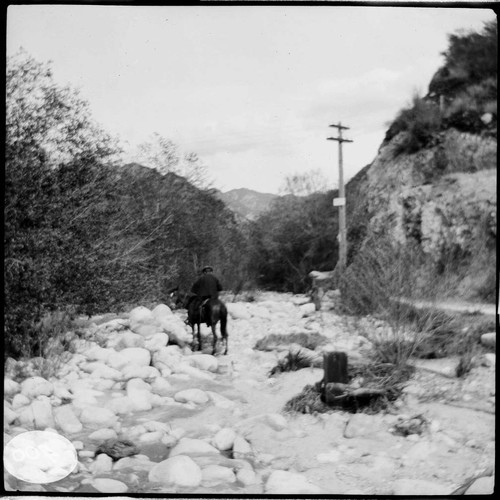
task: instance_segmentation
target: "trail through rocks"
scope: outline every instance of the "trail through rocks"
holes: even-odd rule
[[[33,362],[6,363],[4,437],[5,444],[24,432],[36,429],[59,433],[71,441],[78,452],[78,466],[67,478],[51,483],[26,483],[6,472],[7,487],[13,490],[86,493],[273,494],[449,495],[471,477],[471,487],[487,493],[492,491],[495,448],[494,354],[478,362],[463,380],[452,376],[447,368],[457,360],[433,360],[419,367],[392,411],[375,415],[337,411],[317,415],[283,413],[284,404],[308,385],[319,381],[324,373],[319,367],[269,375],[270,371],[290,348],[290,343],[267,351],[255,350],[255,342],[269,334],[322,333],[330,342],[317,350],[318,357],[322,350],[345,351],[351,359],[364,357],[371,346],[364,336],[359,335],[346,318],[338,315],[326,304],[317,312],[307,297],[263,292],[252,302],[228,302],[229,355],[211,356],[211,332],[203,325],[204,350],[201,354],[175,344],[190,342],[191,335],[183,322],[185,311],[172,311],[162,304],[152,311],[138,307],[126,315],[95,318],[81,324],[86,336],[72,340],[74,353],[54,377],[46,381],[37,374]],[[120,449],[120,440],[129,440],[136,450],[115,460],[109,455]],[[115,447],[107,453],[94,453],[106,440]],[[394,431],[406,425],[410,431],[405,435]],[[412,422],[426,423],[411,433]]]

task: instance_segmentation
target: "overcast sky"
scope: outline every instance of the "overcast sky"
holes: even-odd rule
[[[337,143],[325,139],[338,134],[329,124],[341,122],[351,128],[343,134],[354,141],[343,145],[346,180],[373,160],[387,129],[387,124],[410,100],[415,91],[425,94],[431,77],[443,62],[441,54],[447,47],[447,35],[461,29],[479,29],[495,16],[493,11],[469,7],[447,8],[296,6],[288,4],[283,6],[166,6],[162,7],[29,5],[9,6],[7,21],[7,54],[12,55],[22,47],[41,63],[51,60],[56,81],[80,89],[82,96],[89,101],[94,118],[108,131],[132,146],[146,140],[155,132],[176,142],[183,151],[195,151],[207,166],[216,187],[224,191],[243,187],[277,194],[286,176],[316,170],[322,171],[334,188],[337,184],[338,158]]]

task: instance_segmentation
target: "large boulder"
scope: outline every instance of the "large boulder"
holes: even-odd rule
[[[233,443],[233,454],[234,458],[239,459],[247,459],[253,456],[253,452],[252,448],[250,444],[247,440],[240,436],[236,436]]]
[[[34,422],[35,429],[42,430],[46,429],[47,427],[54,428],[55,426],[55,422],[53,417],[52,408],[49,398],[45,396],[44,399],[34,400],[31,405],[33,410]]]
[[[98,491],[102,493],[124,493],[128,490],[128,486],[124,483],[120,481],[108,478],[96,478],[91,481],[91,485]]]
[[[16,394],[13,399],[12,402],[12,409],[15,410],[26,406],[30,404],[30,399],[25,396],[22,394]]]
[[[159,332],[148,338],[144,343],[144,347],[151,352],[155,352],[164,347],[168,345],[169,339],[168,335],[164,332]]]
[[[48,396],[52,396],[54,389],[53,384],[41,377],[34,376],[28,378],[21,383],[21,393],[27,397],[33,399],[41,395]]]
[[[232,449],[235,440],[237,435],[235,431],[231,428],[223,428],[216,433],[212,440],[212,444],[220,451],[226,451]]]
[[[115,430],[113,429],[107,428],[103,428],[95,431],[90,434],[89,434],[88,438],[92,441],[101,441],[111,439],[117,439],[117,434]]]
[[[212,355],[208,354],[193,354],[193,355],[186,357],[185,361],[189,364],[199,369],[212,372],[216,372],[218,368],[218,361],[216,357]]]
[[[214,486],[220,484],[228,484],[236,482],[236,477],[232,469],[224,466],[213,464],[214,465],[209,465],[202,470],[202,479],[203,483],[207,486]]]
[[[133,413],[137,408],[135,403],[133,399],[127,396],[117,398],[113,398],[107,401],[106,407],[114,413],[120,415]]]
[[[190,365],[187,362],[183,361],[178,363],[173,370],[176,373],[190,375],[188,376],[195,379],[208,380],[213,380],[216,376],[210,372],[205,371]]]
[[[152,366],[140,366],[131,364],[126,366],[121,369],[123,380],[127,380],[135,378],[148,379],[153,379],[161,376],[161,375],[158,369]]]
[[[160,325],[163,326],[169,323],[173,316],[172,310],[168,306],[164,304],[159,304],[151,311],[153,316]]]
[[[248,309],[244,304],[238,303],[227,303],[226,305],[229,315],[233,319],[250,319],[252,315],[251,314]]]
[[[151,384],[152,392],[161,396],[169,396],[172,392],[172,387],[170,383],[165,379],[162,377],[156,377]]]
[[[117,418],[113,411],[109,409],[93,406],[88,407],[84,407],[81,412],[80,417],[80,421],[85,425],[91,427],[101,428],[106,427],[113,427],[117,422]]]
[[[4,404],[4,424],[11,425],[18,417],[17,413],[10,408]]]
[[[127,396],[133,403],[135,411],[147,411],[152,409],[152,389],[150,385],[145,382],[141,379],[132,379],[127,382],[126,390]]]
[[[289,471],[277,470],[271,473],[265,485],[265,493],[278,495],[289,494],[321,494],[322,492],[320,488],[310,483],[306,477],[300,474]]]
[[[151,310],[142,306],[134,308],[130,313],[129,318],[129,328],[135,333],[145,337],[149,337],[162,330],[162,327],[155,317]]]
[[[144,337],[138,334],[128,330],[126,330],[116,337],[112,343],[112,344],[108,343],[108,347],[112,347],[118,350],[131,347],[144,347],[145,343]]]
[[[54,418],[57,425],[65,434],[69,434],[76,433],[80,432],[83,428],[83,426],[73,411],[71,405],[64,405],[53,409]]]
[[[11,396],[16,394],[21,391],[21,385],[17,382],[9,378],[4,378],[4,396]]]
[[[154,353],[152,358],[153,366],[161,370],[162,368],[166,367],[170,369],[170,370],[174,370],[181,361],[182,361],[183,357],[182,353],[178,346],[173,345],[160,348]]]
[[[181,438],[174,448],[173,448],[168,456],[173,457],[179,455],[195,455],[193,456],[202,455],[218,455],[220,451],[205,441],[199,439],[185,438]]]
[[[162,324],[163,330],[168,334],[170,343],[178,345],[182,347],[191,344],[192,340],[192,335],[188,328],[180,318],[173,314],[171,320],[167,323]]]
[[[150,482],[158,482],[167,485],[174,485],[182,487],[196,487],[201,483],[202,477],[202,473],[200,468],[190,457],[182,455],[172,456],[154,466],[151,470],[148,477]]]
[[[147,349],[138,347],[130,347],[122,350],[119,354],[126,360],[126,364],[142,366],[149,366],[151,361],[151,354]]]
[[[83,353],[89,361],[99,361],[107,364],[109,357],[115,353],[115,350],[111,348],[103,348],[97,345],[98,344],[93,344],[88,348],[82,351],[82,355]]]

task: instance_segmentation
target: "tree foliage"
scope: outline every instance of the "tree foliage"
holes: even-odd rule
[[[330,191],[326,193],[315,193],[306,197],[286,196],[277,199],[270,210],[261,215],[251,226],[250,237],[251,244],[250,253],[250,265],[256,274],[258,283],[263,286],[283,291],[304,292],[309,286],[308,275],[311,270],[332,270],[338,258],[338,245],[337,241],[338,225],[337,215],[331,203],[334,194]]]
[[[226,287],[238,279],[238,258],[244,243],[232,215],[209,191],[196,188],[185,179],[165,168],[166,174],[138,165],[119,166],[116,161],[120,152],[115,141],[92,120],[88,104],[74,90],[56,84],[49,64],[41,64],[23,52],[8,60],[7,77],[7,118],[5,170],[4,247],[5,350],[7,355],[18,356],[26,352],[26,347],[35,343],[41,319],[52,311],[92,314],[117,310],[128,305],[161,301],[169,284],[189,285],[201,266],[209,262],[219,271]],[[191,155],[189,162],[196,163],[198,159]]]
[[[202,162],[196,153],[192,152],[181,154],[177,145],[171,140],[162,136],[155,132],[150,136],[149,140],[138,145],[135,152],[131,155],[134,163],[138,163],[147,166],[156,170],[163,175],[169,173],[173,173],[183,176],[192,184],[201,189],[209,189],[211,184],[206,166]]]

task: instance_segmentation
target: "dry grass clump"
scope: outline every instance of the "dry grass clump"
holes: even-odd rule
[[[333,409],[322,401],[319,384],[313,385],[306,385],[300,393],[288,401],[284,406],[283,411],[293,413],[291,412],[309,414],[331,412]]]
[[[322,400],[322,380],[314,385],[306,385],[300,393],[288,401],[282,409],[286,412],[292,412],[309,414],[330,412],[339,409],[353,413],[360,412],[371,414],[382,412],[387,410],[395,400],[399,398],[406,383],[412,375],[414,368],[410,366],[395,366],[389,363],[380,363],[372,360],[367,363],[358,364],[349,367],[350,384],[366,388],[381,389],[384,394],[376,397],[367,396],[363,398],[347,397],[341,407],[334,407],[327,404]]]
[[[300,332],[301,333],[281,334],[270,334],[262,338],[257,341],[254,348],[258,350],[267,351],[274,350],[277,346],[281,346],[291,344],[298,344],[306,349],[315,350],[317,347],[328,343],[328,339],[324,336],[315,332],[308,333]]]
[[[280,359],[275,367],[270,370],[269,375],[270,376],[283,372],[294,371],[313,366],[322,366],[322,360],[313,354],[300,349],[297,350],[290,350],[284,357]]]

